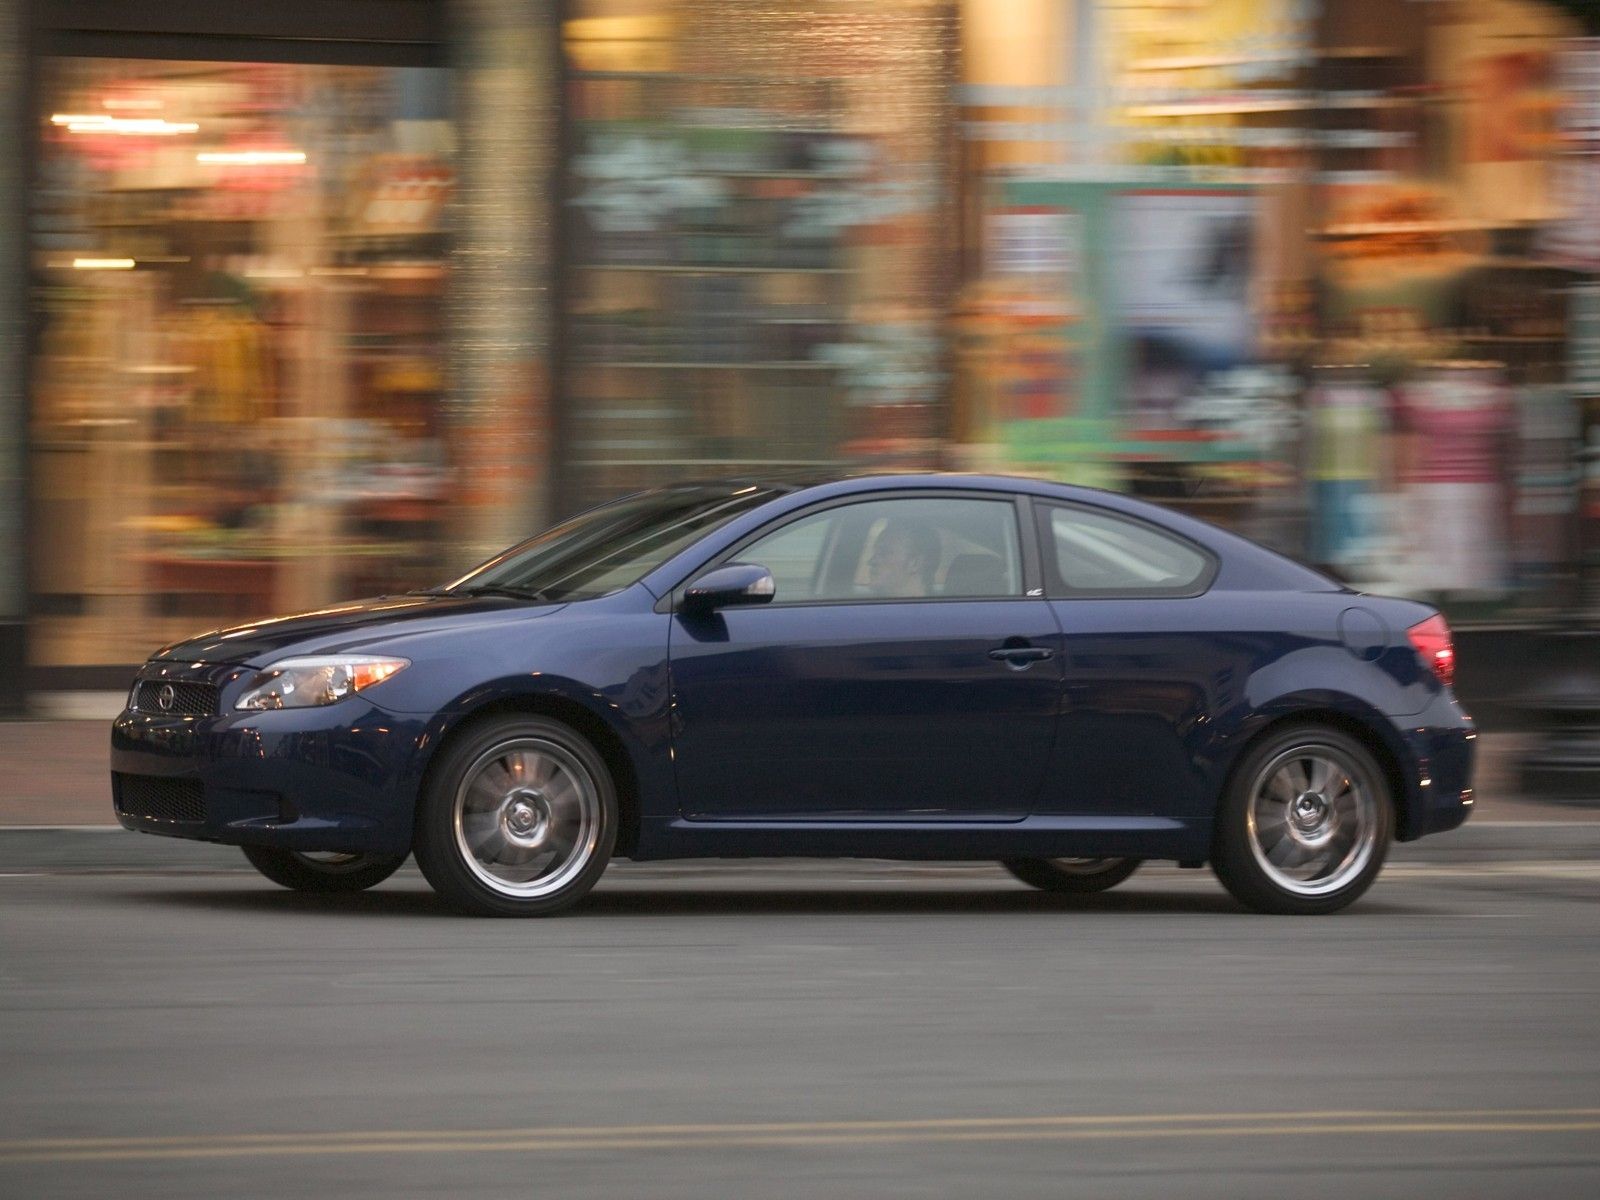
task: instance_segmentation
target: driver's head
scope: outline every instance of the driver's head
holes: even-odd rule
[[[879,533],[868,561],[868,586],[875,596],[922,596],[930,593],[934,576],[941,558],[941,540],[936,530],[925,521],[914,518],[895,518],[888,521]]]

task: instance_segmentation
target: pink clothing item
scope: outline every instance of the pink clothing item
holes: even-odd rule
[[[1423,379],[1397,390],[1396,422],[1404,432],[1416,434],[1416,456],[1405,476],[1410,482],[1494,484],[1504,479],[1506,439],[1512,415],[1504,387],[1491,378],[1455,374]]]

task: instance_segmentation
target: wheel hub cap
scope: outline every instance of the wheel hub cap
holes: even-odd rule
[[[1333,834],[1335,824],[1327,798],[1322,793],[1307,791],[1297,796],[1290,809],[1289,819],[1290,831],[1300,841],[1309,845],[1321,844]]]
[[[501,822],[506,838],[514,844],[526,848],[536,848],[544,841],[550,826],[550,811],[548,803],[542,793],[532,788],[517,788],[507,794],[501,805]]]

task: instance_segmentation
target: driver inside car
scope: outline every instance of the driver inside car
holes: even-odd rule
[[[938,531],[927,522],[912,518],[890,519],[878,534],[867,562],[867,583],[869,594],[878,597],[920,597],[932,594],[934,577],[942,557],[942,543]]]

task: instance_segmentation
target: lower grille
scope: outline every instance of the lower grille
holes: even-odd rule
[[[118,812],[129,816],[175,822],[198,823],[205,821],[204,788],[199,781],[113,772],[114,803]]]
[[[141,681],[134,695],[134,709],[140,712],[163,715],[195,717],[212,715],[216,712],[218,700],[218,688],[211,684],[185,681],[173,682],[156,679]]]

